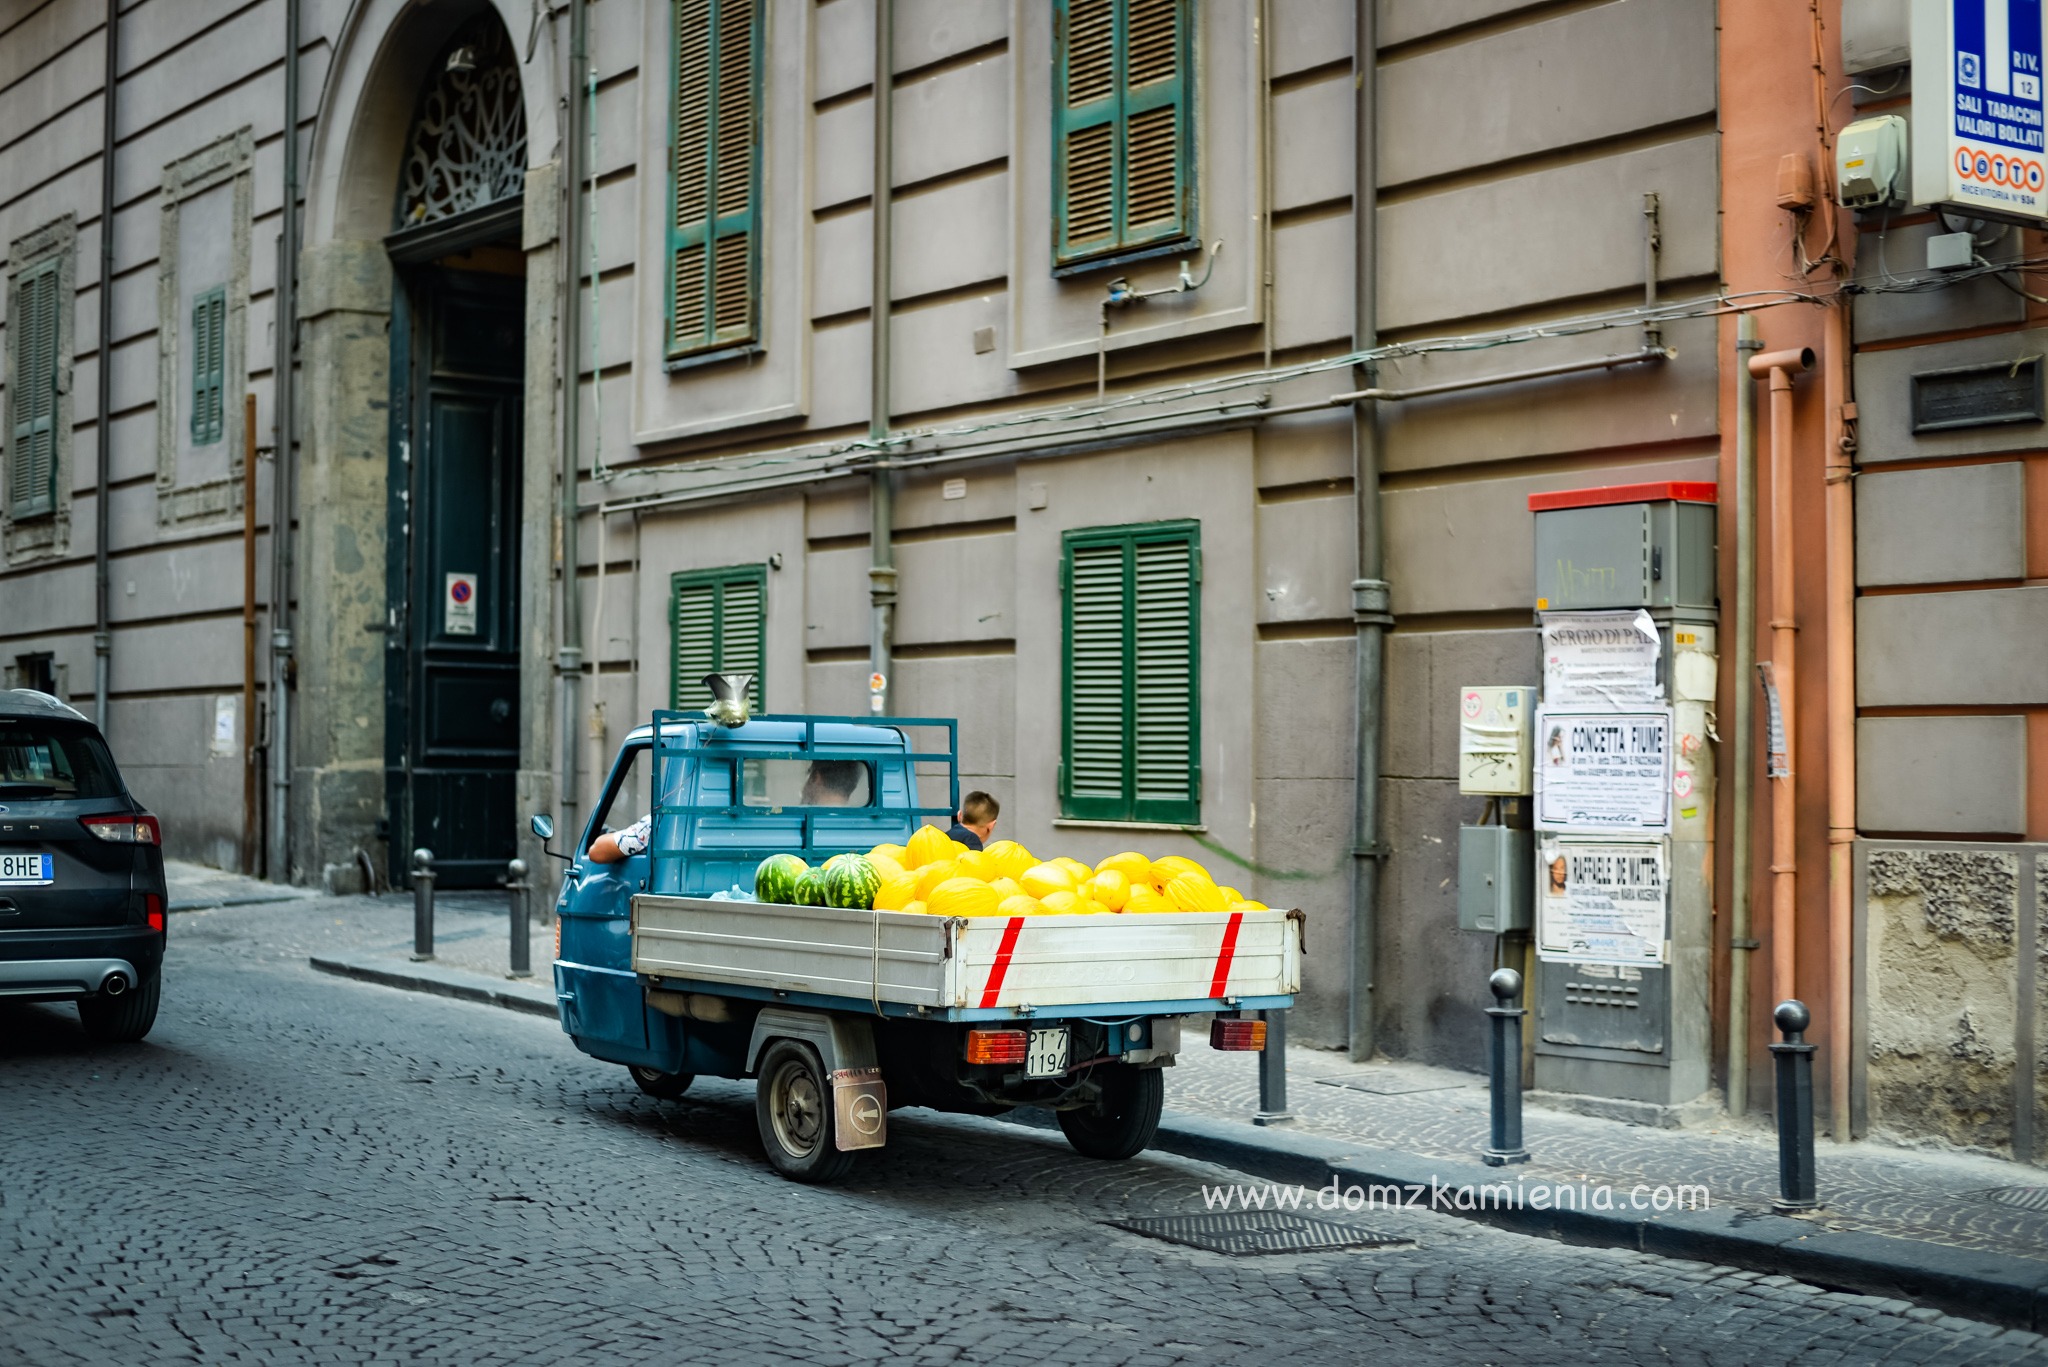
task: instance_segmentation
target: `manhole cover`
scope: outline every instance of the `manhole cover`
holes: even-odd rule
[[[1398,1074],[1379,1072],[1362,1072],[1315,1080],[1320,1084],[1379,1095],[1393,1096],[1445,1090],[1457,1090],[1473,1084],[1402,1077]]]
[[[2029,1211],[2048,1214],[2048,1186],[2017,1186],[1984,1190],[1976,1194],[1980,1199]]]
[[[1246,1255],[1313,1252],[1407,1244],[1410,1240],[1330,1220],[1278,1212],[1228,1212],[1187,1215],[1115,1219],[1107,1223],[1150,1237],[1223,1254]]]

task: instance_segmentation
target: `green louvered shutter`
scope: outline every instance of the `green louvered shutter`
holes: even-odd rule
[[[674,57],[671,142],[672,157],[667,355],[672,358],[750,344],[758,339],[759,287],[759,201],[762,0],[673,0]]]
[[[192,440],[195,446],[217,442],[223,437],[225,322],[225,288],[216,287],[195,297],[193,305],[193,373],[191,427]]]
[[[1194,235],[1191,0],[1056,0],[1056,58],[1053,70],[1055,268],[1066,267],[1123,252],[1181,242]]]
[[[1061,793],[1062,813],[1066,818],[1192,824],[1199,822],[1199,545],[1197,524],[1184,522],[1068,532],[1062,585],[1065,592],[1064,723]]]
[[[9,321],[9,339],[15,350],[12,392],[8,395],[10,410],[10,449],[7,454],[9,515],[17,520],[53,513],[56,507],[55,424],[57,405],[59,314],[57,262],[51,261],[23,272],[17,277],[13,316]]]
[[[765,566],[756,565],[676,573],[672,579],[672,662],[671,705],[682,710],[706,706],[710,700],[700,682],[706,673],[751,673],[756,677],[750,696],[755,711],[765,707]]]

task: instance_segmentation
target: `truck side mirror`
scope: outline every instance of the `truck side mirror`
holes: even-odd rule
[[[573,863],[571,856],[554,851],[547,843],[555,833],[555,826],[552,816],[544,813],[535,813],[530,820],[530,828],[533,834],[542,841],[544,852],[551,857]]]

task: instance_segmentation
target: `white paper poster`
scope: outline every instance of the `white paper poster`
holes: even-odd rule
[[[475,635],[477,631],[477,592],[478,576],[472,573],[451,573],[445,575],[444,630],[448,635]]]
[[[1661,648],[1658,628],[1649,613],[1640,609],[1603,612],[1550,612],[1540,614],[1544,665],[1544,701],[1553,706],[1641,707],[1658,705],[1665,700],[1657,677]]]
[[[1666,941],[1667,871],[1663,841],[1605,842],[1549,837],[1542,840],[1538,884],[1538,954],[1543,959],[1593,963],[1654,964],[1663,962]]]
[[[1548,830],[1595,833],[1665,832],[1670,829],[1672,711],[1668,708],[1615,712],[1545,707],[1536,713],[1536,826]]]

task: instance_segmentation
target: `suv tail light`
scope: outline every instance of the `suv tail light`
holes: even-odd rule
[[[144,899],[146,924],[151,931],[161,933],[166,929],[164,900],[155,893],[146,893]]]
[[[117,843],[160,845],[160,824],[152,814],[84,817],[80,824],[90,833],[102,840]]]
[[[1211,1048],[1224,1051],[1263,1051],[1266,1041],[1267,1024],[1261,1019],[1218,1017],[1211,1022]]]
[[[1023,1063],[1026,1059],[1026,1033],[1021,1030],[970,1030],[967,1034],[966,1061],[971,1064],[1008,1064]]]

